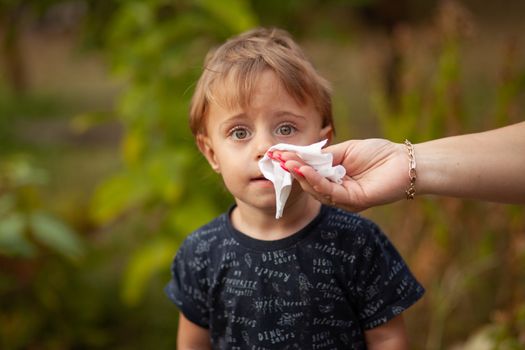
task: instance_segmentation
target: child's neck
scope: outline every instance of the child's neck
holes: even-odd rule
[[[285,238],[297,232],[308,224],[318,215],[321,205],[318,201],[307,195],[305,198],[298,198],[294,201],[287,201],[283,216],[279,219],[275,219],[275,210],[269,211],[263,211],[239,202],[231,215],[231,220],[233,225],[236,229],[253,238],[263,240],[276,240]]]

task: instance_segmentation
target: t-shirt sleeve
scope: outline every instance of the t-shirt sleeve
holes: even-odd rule
[[[365,243],[362,247],[358,259],[353,291],[355,298],[358,302],[358,309],[359,317],[364,329],[370,329],[381,325],[400,314],[423,296],[424,289],[415,278],[394,246],[375,224],[368,222]]]
[[[185,242],[179,250],[172,264],[171,271],[172,277],[165,289],[168,298],[175,304],[188,320],[202,327],[209,328],[209,309],[207,299],[207,290],[206,279],[202,273],[205,269],[203,267],[207,261],[202,261],[202,257],[192,254],[191,244]]]

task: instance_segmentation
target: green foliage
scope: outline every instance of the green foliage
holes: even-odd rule
[[[78,236],[67,224],[45,211],[40,202],[38,187],[44,183],[47,178],[42,170],[35,168],[26,157],[10,157],[0,162],[0,253],[9,256],[34,257],[38,250],[38,246],[44,246],[62,255],[74,260],[82,256],[83,252],[83,243],[79,240]]]
[[[30,228],[36,240],[41,243],[69,258],[74,259],[81,256],[83,249],[82,244],[73,231],[69,227],[59,220],[48,214],[43,212],[33,212],[29,218]]]
[[[165,270],[167,266],[170,266],[176,249],[176,245],[172,240],[161,238],[146,244],[132,256],[124,278],[124,283],[122,291],[122,298],[125,303],[129,305],[135,305],[140,301],[143,296],[144,290],[151,277],[159,271]]]
[[[253,10],[258,16],[262,25],[269,26],[274,26],[287,29],[290,32],[297,38],[321,38],[324,40],[343,40],[354,34],[353,22],[348,19],[355,15],[357,9],[364,9],[372,7],[378,4],[378,0],[290,0],[286,1],[274,0],[251,0]]]
[[[6,216],[0,222],[0,252],[7,255],[20,256],[27,256],[25,257],[33,256],[35,248],[33,246],[24,236],[24,230],[25,222],[23,217],[19,214],[14,213]]]
[[[386,90],[376,91],[371,102],[374,107],[379,118],[382,131],[387,139],[401,141],[406,137],[415,142],[437,138],[449,131],[454,123],[465,124],[460,109],[458,97],[458,81],[460,77],[459,38],[443,38],[443,42],[438,49],[437,61],[433,63],[437,67],[429,82],[426,81],[427,77],[411,77],[415,70],[409,57],[404,57],[406,52],[398,53],[402,62],[397,78],[400,81],[412,79],[411,83],[400,86],[394,101],[386,94]]]

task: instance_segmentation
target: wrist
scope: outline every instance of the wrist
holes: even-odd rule
[[[406,147],[408,155],[408,172],[409,184],[405,192],[407,200],[413,200],[416,193],[416,182],[417,178],[416,163],[416,159],[415,150],[413,144],[407,139],[405,139],[404,144]]]
[[[446,160],[446,156],[442,156],[433,146],[432,142],[423,142],[425,143],[414,144],[414,150],[417,156],[417,188],[418,194],[426,194],[424,195],[440,193],[439,188],[444,181],[444,176],[445,170],[443,167],[447,164]]]

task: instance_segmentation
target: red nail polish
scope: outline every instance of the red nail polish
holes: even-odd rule
[[[298,167],[296,167],[293,169],[295,173],[304,178],[305,177],[303,173],[300,171]]]
[[[268,151],[267,154],[269,158],[274,159],[273,151]]]
[[[285,166],[285,165],[282,161],[280,164],[281,168],[288,172],[290,172]]]

